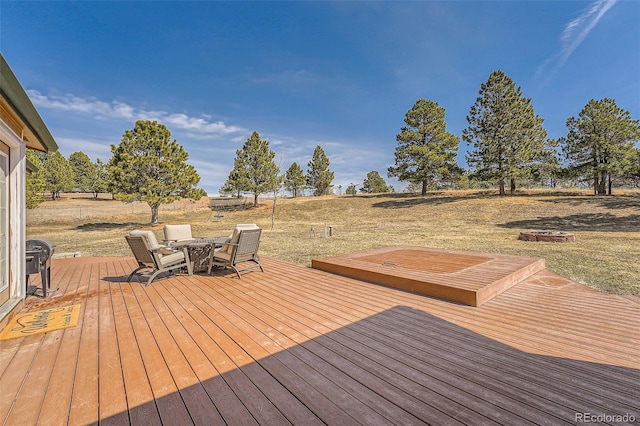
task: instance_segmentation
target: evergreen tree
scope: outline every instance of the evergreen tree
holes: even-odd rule
[[[362,187],[361,192],[368,193],[385,193],[390,191],[386,183],[379,173],[378,171],[372,171],[367,174]]]
[[[45,182],[45,189],[50,192],[53,200],[59,197],[60,192],[65,192],[71,190],[75,185],[73,169],[67,159],[58,151],[55,151],[47,154],[41,168],[41,176]]]
[[[467,154],[467,163],[473,169],[475,176],[482,180],[497,180],[501,195],[505,195],[505,181],[510,180],[512,193],[515,189],[516,179],[524,177],[544,158],[546,132],[542,126],[543,120],[535,114],[531,100],[523,97],[520,87],[516,88],[514,82],[501,71],[497,70],[491,73],[486,83],[481,84],[480,94],[467,117],[469,127],[463,130],[463,139],[475,148]]]
[[[271,192],[277,184],[279,169],[274,160],[276,154],[269,149],[269,141],[262,140],[258,132],[254,131],[245,143],[242,149],[236,151],[236,162],[234,162],[234,184],[240,190],[252,193],[254,196],[254,205],[258,206],[258,196],[263,193]]]
[[[315,149],[312,158],[308,164],[308,169],[306,177],[307,186],[314,189],[314,195],[317,196],[327,194],[330,192],[335,173],[329,170],[330,162],[322,147],[318,145]]]
[[[627,159],[625,163],[625,174],[626,178],[625,181],[630,185],[636,187],[640,187],[640,148],[634,148],[631,152]]]
[[[568,168],[573,176],[591,177],[593,185],[595,194],[612,194],[613,180],[617,177],[622,177],[628,159],[634,155],[634,145],[640,138],[640,121],[631,119],[629,112],[618,107],[613,99],[606,98],[598,101],[592,99],[588,102],[580,113],[578,118],[570,117],[566,124],[569,130],[567,137],[561,139],[565,157],[568,163]]]
[[[421,194],[425,195],[429,186],[442,181],[451,180],[453,176],[459,174],[460,170],[456,162],[456,156],[460,140],[454,135],[446,131],[445,116],[445,109],[441,107],[435,102],[423,99],[418,99],[412,108],[406,113],[404,121],[406,125],[396,137],[398,144],[395,151],[395,167],[389,167],[388,176],[396,176],[401,181],[421,183],[422,187]]]
[[[184,198],[198,200],[206,195],[205,191],[196,187],[200,178],[194,166],[186,163],[190,155],[175,140],[171,140],[171,133],[164,125],[156,121],[138,120],[133,130],[126,130],[119,145],[110,145],[113,155],[108,164],[110,175],[110,185],[115,194],[115,198],[125,202],[145,201],[151,209],[151,224],[157,223],[159,206]]]
[[[306,180],[302,169],[295,161],[285,173],[284,184],[286,189],[291,192],[293,197],[297,197],[299,192],[304,189]]]
[[[356,185],[352,183],[348,185],[345,191],[346,194],[349,195],[355,196],[357,193]]]
[[[226,181],[220,189],[220,193],[235,196],[240,199],[241,194],[249,185],[249,183],[243,163],[242,156],[237,156],[234,160],[234,168],[230,172]]]
[[[69,157],[69,161],[74,173],[75,186],[82,192],[92,192],[92,189],[97,177],[97,173],[96,166],[86,154],[82,152],[74,152]]]
[[[555,188],[559,180],[563,177],[564,171],[561,161],[560,155],[557,149],[559,142],[557,139],[548,140],[545,148],[539,156],[540,161],[531,167],[531,178],[545,187]]]
[[[422,190],[422,183],[418,182],[412,182],[410,181],[404,191],[404,192],[414,194],[416,194]]]
[[[26,153],[26,158],[39,170],[37,170],[26,175],[26,186],[25,190],[26,196],[26,209],[35,209],[44,199],[42,194],[45,190],[46,186],[46,182],[42,175],[41,167],[43,163],[41,157],[42,154],[38,154],[37,152],[27,148]]]
[[[96,172],[94,181],[90,187],[90,190],[93,194],[94,198],[98,198],[98,195],[101,193],[109,192],[109,171],[107,165],[98,157],[94,166]]]

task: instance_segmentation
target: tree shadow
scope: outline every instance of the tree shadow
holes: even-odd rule
[[[623,195],[617,196],[582,196],[574,196],[549,199],[542,199],[541,201],[557,204],[565,204],[576,207],[588,206],[592,206],[596,205],[603,208],[615,210],[626,209],[636,209],[640,210],[640,197],[636,196]]]
[[[396,209],[401,209],[424,205],[429,206],[433,206],[456,202],[464,200],[469,200],[493,197],[498,196],[491,192],[474,192],[473,194],[455,195],[449,195],[439,192],[431,192],[424,196],[413,194],[392,194],[391,198],[396,198],[388,201],[390,194],[378,195],[360,196],[367,198],[383,198],[387,200],[372,204],[373,208]]]
[[[66,198],[74,200],[80,200],[90,202],[113,202],[114,200],[115,199],[107,198],[100,198],[88,197],[76,196],[72,196],[70,197],[66,197]]]
[[[498,224],[497,227],[512,229],[516,228],[523,229],[536,229],[570,231],[587,231],[610,232],[636,232],[640,231],[640,214],[635,214],[622,217],[607,213],[583,213],[565,216],[561,216],[539,217],[535,219],[530,219],[507,222],[502,224]]]
[[[125,229],[125,230],[137,228],[144,225],[136,222],[114,223],[106,222],[98,222],[96,223],[88,223],[76,226],[75,229],[79,231],[84,231],[88,232],[93,231],[106,231],[116,229]]]

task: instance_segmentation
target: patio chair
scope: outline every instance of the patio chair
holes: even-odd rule
[[[228,243],[233,241],[233,242],[237,243],[238,236],[240,231],[242,230],[249,229],[261,229],[254,223],[249,223],[245,224],[236,224],[231,234],[227,237],[227,241],[225,243],[221,248],[226,251],[230,248],[226,244]]]
[[[174,271],[182,268],[186,268],[189,276],[193,274],[191,263],[186,246],[179,249],[172,249],[169,247],[158,244],[155,234],[151,231],[135,230],[125,237],[138,263],[138,267],[128,276],[127,282],[130,282],[135,273],[146,268],[151,269],[151,275],[146,283],[147,287],[160,274],[166,272]]]
[[[169,224],[164,226],[164,243],[170,245],[177,242],[186,242],[196,240],[192,235],[191,224],[179,224],[171,225]]]
[[[230,241],[226,244],[210,258],[208,270],[209,275],[214,266],[223,267],[230,267],[234,269],[239,278],[241,278],[240,272],[257,267],[264,273],[264,269],[259,261],[258,254],[261,233],[261,229],[256,226],[255,228],[245,229],[236,227]]]

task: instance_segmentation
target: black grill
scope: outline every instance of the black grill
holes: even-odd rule
[[[26,240],[26,282],[28,287],[30,274],[41,273],[41,280],[43,297],[47,297],[47,290],[51,287],[50,276],[51,257],[53,256],[55,249],[55,245],[49,240],[41,238],[39,239]]]

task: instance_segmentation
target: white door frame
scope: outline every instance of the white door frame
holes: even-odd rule
[[[17,135],[4,121],[0,119],[0,140],[9,147],[8,180],[8,229],[9,233],[8,240],[8,264],[9,300],[0,306],[0,322],[26,297],[26,285],[25,281],[26,273],[25,257],[26,243],[26,214],[25,210],[26,164],[26,146],[21,135]]]

